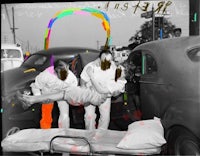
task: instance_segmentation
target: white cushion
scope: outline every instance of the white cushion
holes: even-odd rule
[[[117,148],[128,149],[143,149],[154,148],[159,147],[166,143],[166,141],[164,137],[164,130],[159,118],[155,117],[153,118],[155,119],[137,121],[133,123],[128,126],[128,130],[126,134],[122,139],[117,146]]]

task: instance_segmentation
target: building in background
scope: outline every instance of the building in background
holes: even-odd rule
[[[114,47],[112,51],[113,55],[113,58],[116,63],[119,64],[123,63],[126,59],[127,60],[128,57],[131,52],[131,50],[127,47],[119,46],[115,46],[117,47]]]

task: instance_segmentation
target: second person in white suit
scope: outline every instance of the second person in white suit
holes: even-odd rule
[[[98,92],[102,94],[107,94],[107,99],[103,103],[98,106],[99,107],[100,117],[98,127],[98,129],[108,129],[109,124],[110,120],[111,100],[111,96],[116,96],[124,92],[125,88],[126,81],[123,68],[122,66],[116,66],[115,62],[113,61],[112,54],[109,50],[102,50],[98,58],[95,60],[87,64],[84,68],[81,74],[81,86],[87,88],[89,88]],[[84,115],[85,122],[85,128],[91,130],[96,129],[96,115],[95,111],[96,107],[97,106],[91,105],[83,107],[85,108],[85,117]]]

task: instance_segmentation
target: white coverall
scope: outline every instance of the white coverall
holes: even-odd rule
[[[50,92],[58,91],[67,86],[77,86],[78,84],[78,82],[76,76],[71,72],[73,71],[68,70],[68,75],[66,79],[66,80],[63,81],[59,79],[54,71],[54,67],[52,66],[42,72],[35,78],[35,82],[31,84],[31,87],[34,95],[38,95],[52,93]],[[58,127],[61,128],[68,128],[70,127],[69,114],[69,106],[67,102],[68,101],[57,101],[60,113],[58,121]]]
[[[112,60],[110,68],[104,71],[103,71],[99,65],[100,60],[99,58],[94,61],[87,64],[84,68],[81,74],[81,79],[86,82],[86,87],[89,88],[96,90],[95,89],[91,82],[90,78],[87,72],[88,67],[92,67],[93,71],[94,80],[98,82],[102,88],[103,89],[108,91],[109,93],[106,100],[103,104],[99,105],[100,118],[99,120],[98,129],[108,129],[109,124],[110,120],[111,99],[112,96],[116,96],[125,91],[125,87],[126,81],[124,77],[123,68],[122,66],[122,75],[115,83],[115,72],[117,67],[113,61]],[[85,108],[85,117],[84,115],[86,129],[92,130],[96,128],[95,126],[96,122],[95,121],[96,117],[95,110],[96,106],[91,105],[83,107]]]

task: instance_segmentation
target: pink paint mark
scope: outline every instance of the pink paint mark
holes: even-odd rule
[[[108,110],[108,106],[107,105],[103,107],[105,108],[103,109]]]
[[[87,117],[89,121],[90,120],[92,119],[92,115],[88,115]]]
[[[75,145],[74,144],[71,148],[71,152],[77,152],[78,151],[78,147]]]
[[[155,121],[159,124],[158,125],[162,126],[162,125],[160,121],[161,120],[157,120]]]
[[[143,153],[139,153],[138,156],[144,156],[144,154]]]
[[[125,143],[127,141],[127,137],[125,137],[124,139]]]
[[[91,15],[89,13],[82,11],[77,11],[73,13],[76,15]]]
[[[54,75],[54,66],[51,66],[46,69],[49,73]]]
[[[141,121],[138,123],[142,126],[144,126],[144,123],[145,122]]]
[[[80,106],[85,105],[81,102],[76,102],[72,100],[70,102],[71,105],[76,106]]]
[[[62,128],[62,123],[60,121],[58,124],[59,129],[60,128]]]
[[[94,139],[95,137],[95,140],[99,140],[100,138],[100,136],[99,135],[95,135]]]

